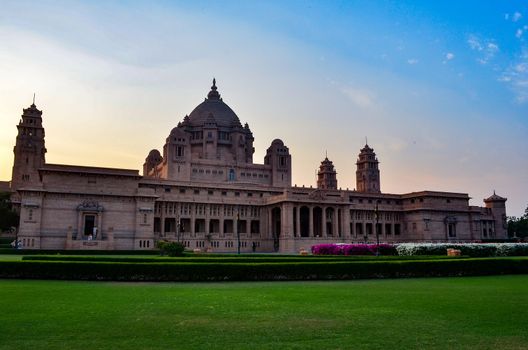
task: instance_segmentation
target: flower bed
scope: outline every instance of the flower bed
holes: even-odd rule
[[[311,247],[312,254],[317,255],[376,255],[378,250],[380,255],[395,255],[397,254],[395,246],[388,244],[379,244],[379,246],[375,244],[318,244]]]

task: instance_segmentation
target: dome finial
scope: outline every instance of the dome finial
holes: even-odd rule
[[[220,95],[217,91],[216,80],[217,79],[213,78],[213,85],[211,86],[211,90],[208,94],[208,99],[220,100]]]

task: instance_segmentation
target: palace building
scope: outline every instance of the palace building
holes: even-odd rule
[[[380,242],[463,242],[507,238],[505,199],[495,194],[484,200],[484,207],[470,206],[468,194],[432,191],[393,194],[381,192],[379,161],[373,149],[366,143],[357,157],[356,190],[341,190],[338,186],[337,174],[333,162],[326,158],[320,164],[316,188],[291,186],[292,154],[281,139],[272,140],[262,163],[254,163],[253,133],[247,123],[243,125],[234,111],[223,101],[214,80],[206,99],[170,131],[161,148],[151,150],[145,159],[142,174],[135,170],[55,164],[46,163],[45,135],[41,111],[33,104],[23,112],[14,149],[14,161],[11,184],[12,200],[20,209],[19,239],[26,249],[153,249],[159,239],[183,241],[188,248],[226,252],[236,252],[239,246],[242,252],[295,252],[319,243],[344,242],[375,242],[378,234]]]

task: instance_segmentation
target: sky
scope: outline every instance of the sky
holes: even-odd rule
[[[140,169],[150,149],[161,149],[171,129],[205,99],[214,76],[224,101],[236,112],[242,123],[248,123],[255,137],[254,163],[263,163],[265,151],[275,137],[282,139],[292,153],[293,185],[316,186],[315,172],[326,153],[337,169],[338,187],[355,189],[355,161],[367,137],[380,162],[382,192],[397,193],[430,190],[469,193],[472,205],[483,205],[482,200],[495,192],[507,198],[507,215],[521,216],[528,204],[528,3],[520,1],[194,1],[18,1],[0,0],[0,180],[10,180],[16,129],[23,108],[29,107],[35,92],[37,107],[43,111],[43,122],[46,132],[47,162],[54,163]]]

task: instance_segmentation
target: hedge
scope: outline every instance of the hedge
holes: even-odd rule
[[[528,243],[458,243],[403,243],[396,246],[397,254],[401,256],[420,255],[445,255],[448,248],[449,249],[459,249],[463,255],[474,257],[510,256],[528,256]]]
[[[136,281],[246,281],[269,280],[335,280],[377,278],[452,276],[467,276],[513,274],[528,274],[528,258],[481,258],[476,259],[405,260],[386,261],[321,262],[285,263],[249,263],[243,264],[225,263],[221,264],[209,263],[150,263],[70,262],[38,261],[0,261],[0,278],[35,279]]]
[[[16,249],[11,248],[7,249],[0,249],[0,254],[30,255],[42,254],[43,255],[57,254],[70,255],[158,255],[160,254],[159,250],[49,250],[27,249]]]
[[[335,243],[331,244],[320,244],[312,246],[311,249],[312,254],[317,255],[377,255],[378,253],[381,255],[396,255],[397,253],[395,246],[388,244],[354,244]]]
[[[274,257],[266,256],[261,257],[257,255],[250,257],[244,256],[240,257],[234,256],[215,257],[203,256],[173,257],[130,257],[108,256],[74,256],[52,255],[31,255],[29,256],[23,256],[21,260],[30,261],[80,261],[103,262],[124,262],[147,263],[151,262],[178,263],[186,262],[201,263],[264,263],[268,262],[273,263],[312,262],[330,262],[335,261],[339,262],[354,261],[365,261],[374,260],[378,261],[393,260],[413,260],[436,259],[458,259],[466,257],[430,256],[405,256],[401,257],[397,256],[299,256],[278,256]]]

